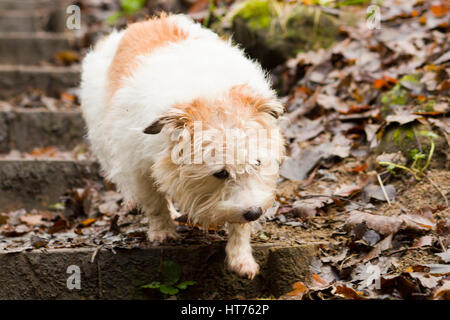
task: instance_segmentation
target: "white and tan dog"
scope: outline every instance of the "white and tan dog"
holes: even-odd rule
[[[268,82],[266,75],[258,64],[246,58],[243,52],[183,15],[163,15],[159,17],[130,25],[125,31],[113,32],[96,45],[83,61],[82,80],[82,111],[88,127],[88,135],[93,151],[99,160],[106,178],[114,183],[127,201],[138,205],[149,218],[148,240],[157,241],[178,237],[168,207],[167,196],[176,202],[181,212],[187,214],[190,220],[205,226],[228,224],[229,238],[226,249],[228,267],[241,275],[254,278],[259,268],[252,255],[250,243],[251,221],[257,220],[273,203],[280,159],[283,155],[283,140],[276,127],[276,120],[283,110]],[[257,132],[257,140],[227,139],[230,131],[241,130],[247,138]]]

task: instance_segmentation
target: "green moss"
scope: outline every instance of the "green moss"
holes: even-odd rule
[[[408,92],[404,89],[402,88],[400,84],[396,84],[392,89],[384,94],[381,99],[381,103],[384,105],[406,105],[409,101],[409,97]]]
[[[400,83],[407,82],[413,83],[415,84],[419,84],[421,76],[418,74],[409,74],[411,75],[407,75],[403,76],[400,80]]]
[[[264,68],[271,69],[301,52],[330,46],[338,36],[338,24],[336,18],[316,8],[273,0],[246,0],[234,12],[230,14],[231,30],[234,40],[245,48],[248,54],[259,61]]]
[[[319,9],[302,6],[295,6],[286,22],[286,31],[283,36],[285,40],[300,43],[309,44],[309,49],[313,49],[326,48],[332,45],[338,34],[338,30],[336,27],[336,22],[330,16],[323,14]]]
[[[435,100],[430,100],[425,103],[419,106],[418,110],[417,111],[433,112],[434,110],[435,104]]]
[[[267,29],[270,27],[272,18],[274,14],[272,9],[270,0],[249,0],[244,3],[242,7],[235,15],[238,16],[247,21],[251,29],[256,30]]]
[[[422,133],[422,131],[428,132],[432,132],[430,128],[420,123],[414,122],[405,125],[391,124],[384,132],[379,145],[377,148],[377,153],[380,154],[384,152],[387,153],[394,153],[401,151],[404,156],[410,164],[414,160],[414,157],[420,154],[428,154],[430,147],[430,139]],[[446,140],[438,137],[433,139],[435,140],[437,146],[445,145]],[[441,149],[448,148],[445,147]]]
[[[394,130],[392,137],[394,144],[398,146],[398,147],[402,147],[405,144],[411,142],[409,141],[414,141],[415,137],[414,132],[412,128],[408,126],[399,126],[398,128]]]

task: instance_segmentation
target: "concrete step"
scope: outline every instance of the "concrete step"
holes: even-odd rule
[[[50,205],[59,201],[59,197],[69,189],[86,186],[86,181],[103,181],[99,172],[99,166],[96,162],[86,161],[81,162],[62,160],[26,160],[18,159],[16,160],[0,160],[0,211],[8,211],[23,208],[30,210],[34,208],[39,209],[45,209]]]
[[[66,23],[68,15],[66,11],[68,6],[77,2],[72,0],[0,0],[0,32],[26,32],[45,31],[62,32],[66,30]]]
[[[48,66],[3,65],[0,65],[0,99],[7,99],[16,96],[24,91],[28,89],[41,89],[51,96],[57,96],[67,88],[78,87],[80,80],[80,70],[79,66],[62,67]]]
[[[41,9],[25,10],[0,10],[0,32],[25,32],[44,31],[49,29],[50,18],[52,13],[50,9],[40,8]]]
[[[57,53],[66,50],[77,50],[79,47],[79,39],[75,38],[72,34],[39,32],[34,33],[24,32],[0,32],[0,64],[38,65],[42,62],[46,62],[53,61]]]
[[[309,245],[288,246],[275,244],[253,245],[254,255],[261,268],[261,273],[252,280],[241,278],[226,270],[224,264],[224,245],[172,246],[156,246],[148,248],[130,249],[99,250],[95,257],[95,262],[91,263],[95,248],[65,249],[53,249],[15,253],[0,253],[0,264],[2,268],[0,275],[0,299],[159,299],[163,297],[155,290],[144,290],[139,287],[154,281],[162,281],[160,272],[163,261],[173,261],[181,267],[182,273],[180,281],[195,280],[196,284],[186,290],[181,290],[179,298],[194,299],[216,299],[251,298],[278,296],[292,290],[292,284],[298,281],[309,282],[311,275],[309,266],[316,247]],[[71,265],[80,267],[80,289],[68,289],[67,284],[70,274],[66,272]]]
[[[62,151],[71,150],[77,145],[81,143],[85,134],[85,124],[83,119],[79,110],[69,111],[62,111],[52,112],[40,109],[12,108],[12,111],[0,111],[0,153],[7,153],[14,149],[23,152],[29,152],[36,148],[41,148],[51,146],[55,147]]]
[[[58,0],[0,0],[0,10],[20,10],[27,11],[25,10],[46,9],[51,9],[55,4]]]

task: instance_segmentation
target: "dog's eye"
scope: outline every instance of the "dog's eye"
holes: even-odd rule
[[[260,166],[261,165],[261,161],[258,159],[256,162],[256,166]]]
[[[227,170],[223,169],[223,170],[217,172],[213,174],[214,176],[215,177],[219,179],[225,179],[229,177],[229,174]]]

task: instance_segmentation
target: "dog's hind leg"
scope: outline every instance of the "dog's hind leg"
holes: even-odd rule
[[[241,276],[246,276],[252,280],[259,270],[259,266],[256,262],[252,254],[252,251],[250,243],[251,231],[251,223],[246,224],[229,224],[228,230],[229,234],[229,238],[226,247],[226,257],[229,269],[235,272]]]

